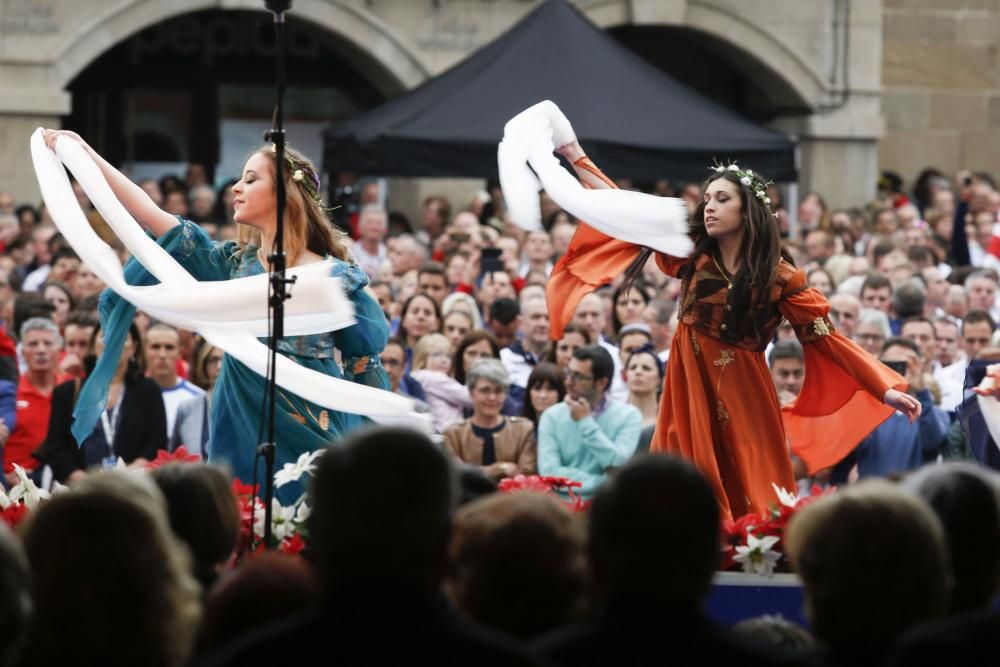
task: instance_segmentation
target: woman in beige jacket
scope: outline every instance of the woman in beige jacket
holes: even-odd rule
[[[455,424],[443,432],[445,445],[449,453],[467,465],[480,468],[491,479],[497,480],[522,474],[534,474],[536,470],[536,446],[532,421],[522,417],[508,417],[500,414],[509,386],[509,378],[506,370],[500,361],[493,359],[485,359],[477,362],[466,372],[466,383],[472,399],[473,413],[471,417]]]

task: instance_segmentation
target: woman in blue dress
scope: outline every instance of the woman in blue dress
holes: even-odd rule
[[[314,166],[298,152],[288,148],[284,173],[287,196],[284,243],[288,266],[293,267],[321,261],[330,261],[332,275],[341,277],[345,291],[355,307],[357,324],[335,332],[282,338],[278,351],[310,369],[381,389],[389,389],[390,384],[379,357],[388,337],[388,325],[378,302],[367,289],[367,274],[351,261],[341,233],[332,228],[321,206],[318,178]],[[215,242],[194,223],[164,212],[136,185],[101,157],[74,132],[46,130],[46,140],[51,148],[60,134],[79,142],[96,162],[122,204],[192,276],[201,281],[227,280],[266,272],[276,229],[276,155],[270,147],[260,148],[246,162],[241,179],[233,186],[234,221],[238,224],[238,241]],[[213,396],[210,461],[230,464],[234,475],[247,483],[253,478],[256,446],[265,439],[265,379],[226,354]],[[326,446],[365,421],[358,415],[327,410],[279,388],[275,427],[276,469],[305,453]],[[109,354],[119,354],[111,349],[113,329],[129,326],[135,308],[109,290],[102,295],[100,308]],[[125,266],[125,280],[134,285],[154,284],[157,280],[139,263],[133,259]],[[97,378],[88,392],[99,404],[104,393]],[[282,489],[286,498],[299,489]],[[342,370],[335,357],[335,349],[340,351]],[[77,412],[77,420],[86,421],[85,412]]]

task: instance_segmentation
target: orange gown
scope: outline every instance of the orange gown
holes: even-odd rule
[[[829,305],[821,293],[808,287],[804,272],[782,261],[770,296],[778,311],[767,323],[759,339],[726,340],[728,281],[707,255],[691,260],[657,254],[658,266],[674,277],[688,261],[696,261],[696,269],[684,291],[678,326],[671,348],[651,451],[674,453],[693,462],[709,480],[726,518],[764,511],[778,502],[772,483],[791,491],[795,489],[789,450],[803,459],[811,473],[835,464],[895,411],[881,402],[888,388],[906,390],[906,381],[834,329],[828,317]],[[546,292],[553,307],[551,335],[557,340],[583,295],[624,272],[641,248],[606,235],[581,223],[565,256],[557,263]],[[783,317],[790,322],[803,345],[806,371],[803,388],[795,405],[781,409],[763,352]],[[576,164],[610,182],[585,158]]]

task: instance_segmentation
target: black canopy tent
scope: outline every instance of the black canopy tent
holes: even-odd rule
[[[506,121],[518,112],[543,99],[551,99],[564,111],[588,154],[612,177],[646,180],[658,179],[701,180],[713,160],[735,159],[777,181],[795,181],[794,141],[784,133],[754,124],[672,79],[615,41],[564,0],[548,0],[503,35],[451,69],[398,98],[325,132],[324,165],[327,170],[347,170],[369,175],[424,177],[496,177],[496,150]]]

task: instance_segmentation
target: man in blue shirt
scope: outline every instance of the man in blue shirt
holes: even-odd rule
[[[905,377],[909,384],[909,392],[920,401],[922,409],[920,417],[911,424],[902,413],[896,412],[865,439],[845,460],[838,464],[831,482],[836,483],[845,480],[850,470],[856,463],[859,477],[878,476],[882,477],[903,473],[920,467],[923,463],[936,458],[946,440],[949,424],[948,415],[935,405],[933,397],[926,385],[921,352],[916,343],[909,339],[896,337],[887,340],[882,349],[881,360],[888,365],[894,363],[905,363]]]
[[[607,393],[614,371],[614,363],[610,354],[598,344],[576,349],[567,369],[566,394],[565,400],[543,411],[538,430],[538,470],[541,475],[565,477],[581,482],[583,486],[576,491],[585,499],[591,498],[613,469],[621,466],[634,454],[642,426],[642,416],[637,408],[629,404],[610,401]]]

